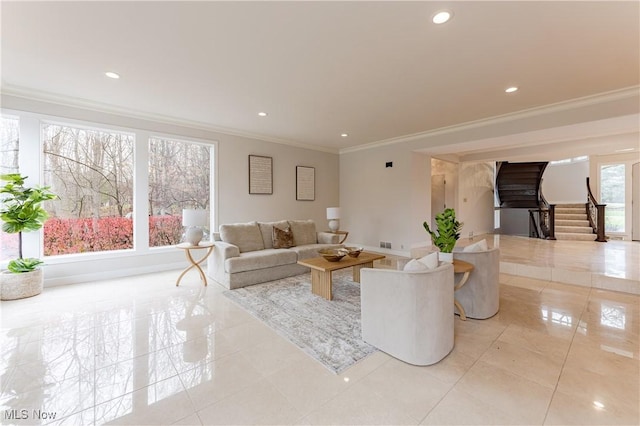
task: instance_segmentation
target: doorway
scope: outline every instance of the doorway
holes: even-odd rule
[[[446,180],[444,174],[438,174],[436,175],[432,175],[431,180],[431,229],[438,229],[435,221],[435,216],[446,208]]]

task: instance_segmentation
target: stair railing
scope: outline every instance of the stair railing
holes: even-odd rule
[[[541,209],[529,209],[529,238],[542,238],[542,231],[540,228],[540,213]],[[538,213],[538,215],[535,214]]]
[[[588,194],[586,206],[587,217],[590,225],[597,237],[595,241],[602,242],[606,242],[605,231],[605,210],[606,204],[602,204],[598,203],[591,190],[590,186],[589,177],[587,177],[586,182]]]
[[[547,201],[542,192],[542,179],[540,179],[539,192],[538,190],[539,198],[539,205],[541,206],[539,214],[540,215],[539,220],[540,226],[545,239],[556,240],[555,235],[555,204],[551,204]]]

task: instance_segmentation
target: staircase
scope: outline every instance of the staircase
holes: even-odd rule
[[[538,208],[542,207],[541,182],[543,174],[548,162],[534,162],[520,163],[498,162],[497,167],[496,186],[501,208]]]
[[[585,204],[557,204],[555,210],[555,236],[557,240],[591,241],[595,241],[596,237],[593,233],[593,230],[589,224]]]

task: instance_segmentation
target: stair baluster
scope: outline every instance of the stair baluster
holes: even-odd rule
[[[586,182],[588,193],[586,208],[589,223],[597,237],[595,241],[602,242],[606,242],[605,231],[605,210],[606,204],[602,204],[598,203],[591,190],[590,186],[589,177],[587,177]]]

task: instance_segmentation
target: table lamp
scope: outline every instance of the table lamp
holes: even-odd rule
[[[202,227],[207,225],[208,211],[201,209],[183,209],[182,216],[182,222],[183,226],[187,227],[184,240],[192,245],[198,245],[203,237],[203,232]]]
[[[340,208],[338,207],[331,207],[327,208],[327,218],[329,221],[329,226],[330,230],[334,232],[338,231],[339,227],[340,212]]]

